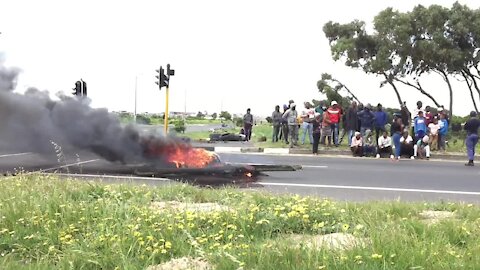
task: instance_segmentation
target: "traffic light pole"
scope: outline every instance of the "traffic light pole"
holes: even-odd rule
[[[169,109],[169,86],[166,86],[166,98],[165,115],[164,120],[165,136],[169,135],[168,134],[168,127]]]

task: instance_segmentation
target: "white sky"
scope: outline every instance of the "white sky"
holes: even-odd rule
[[[250,106],[253,114],[269,116],[275,105],[282,105],[292,98],[298,103],[320,97],[315,84],[323,72],[331,73],[350,87],[362,101],[374,104],[380,102],[387,106],[397,106],[397,100],[390,86],[379,89],[380,78],[365,75],[362,71],[355,71],[331,60],[329,46],[321,28],[328,21],[348,22],[356,18],[370,23],[378,12],[389,6],[405,11],[417,4],[428,5],[432,3],[451,6],[454,1],[446,0],[429,1],[395,0],[358,1],[320,1],[246,0],[242,1],[208,0],[131,1],[3,0],[0,11],[0,50],[6,53],[7,65],[20,67],[23,71],[18,84],[18,92],[31,85],[55,93],[62,90],[70,94],[76,80],[83,78],[88,84],[89,95],[93,106],[134,112],[135,77],[138,76],[138,112],[163,112],[165,108],[165,91],[160,92],[154,83],[155,69],[170,62],[177,74],[171,78],[170,111],[184,111],[185,92],[187,111],[219,112],[221,108],[234,113],[242,113]],[[473,107],[466,86],[455,82],[454,114],[467,114]],[[448,89],[439,76],[433,75],[422,80],[426,88],[448,107]],[[434,105],[413,89],[403,88],[402,95],[411,109],[419,98],[426,104]],[[480,5],[479,0],[458,1],[477,9]]]

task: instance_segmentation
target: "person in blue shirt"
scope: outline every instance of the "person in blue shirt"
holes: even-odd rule
[[[445,151],[446,149],[446,139],[448,132],[449,124],[445,114],[441,113],[439,115],[439,122],[438,122],[440,126],[439,133],[438,145],[438,149],[441,150]]]
[[[417,116],[414,121],[414,128],[415,142],[419,141],[418,140],[423,138],[426,134],[427,128],[426,124],[426,120],[424,116],[423,111],[419,111]]]
[[[387,123],[387,115],[383,110],[382,106],[380,103],[377,105],[377,109],[374,114],[375,114],[375,126],[376,138],[375,142],[379,143],[378,142],[379,137],[382,136],[384,131],[387,131],[385,130],[385,126]]]
[[[469,166],[474,166],[475,147],[479,140],[478,131],[480,127],[480,119],[477,118],[477,114],[474,110],[470,114],[470,119],[466,122],[464,126],[464,130],[467,132],[467,136],[465,142],[467,149],[467,153],[469,161],[464,165]]]

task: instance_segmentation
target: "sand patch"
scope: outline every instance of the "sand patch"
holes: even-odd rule
[[[289,237],[290,241],[295,242],[298,247],[304,246],[308,248],[322,249],[337,250],[348,250],[352,249],[356,247],[364,247],[370,243],[370,240],[363,238],[359,238],[351,234],[343,233],[330,233],[332,234],[320,235],[308,235],[294,234]]]
[[[214,268],[205,260],[201,258],[181,257],[183,258],[176,258],[162,264],[151,266],[150,266],[145,270],[210,270]]]
[[[158,211],[175,210],[184,212],[188,211],[193,212],[214,212],[231,211],[232,209],[226,206],[221,205],[216,203],[190,203],[174,201],[170,201],[166,202],[152,202],[150,208]]]
[[[456,217],[456,213],[448,211],[440,211],[426,210],[419,213],[419,215],[423,220],[426,223],[430,225],[431,224],[435,224],[443,220],[450,219],[455,219]]]

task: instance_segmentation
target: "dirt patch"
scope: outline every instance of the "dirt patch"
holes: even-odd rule
[[[370,240],[363,238],[358,238],[351,234],[343,233],[331,233],[333,234],[319,235],[306,235],[294,234],[288,238],[295,243],[299,247],[304,246],[310,248],[320,249],[339,250],[348,250],[352,249],[356,247],[364,247],[370,243]]]
[[[210,270],[214,268],[205,260],[200,258],[181,257],[183,258],[176,258],[162,264],[151,266],[150,266],[145,270]]]
[[[152,202],[150,207],[154,210],[164,211],[167,210],[187,211],[196,212],[212,212],[231,211],[232,209],[226,206],[221,205],[216,203],[190,203],[174,201],[170,201],[166,202]]]
[[[426,210],[419,213],[419,215],[423,220],[425,223],[430,224],[434,224],[446,219],[455,219],[457,215],[453,212],[447,211],[440,211]]]

